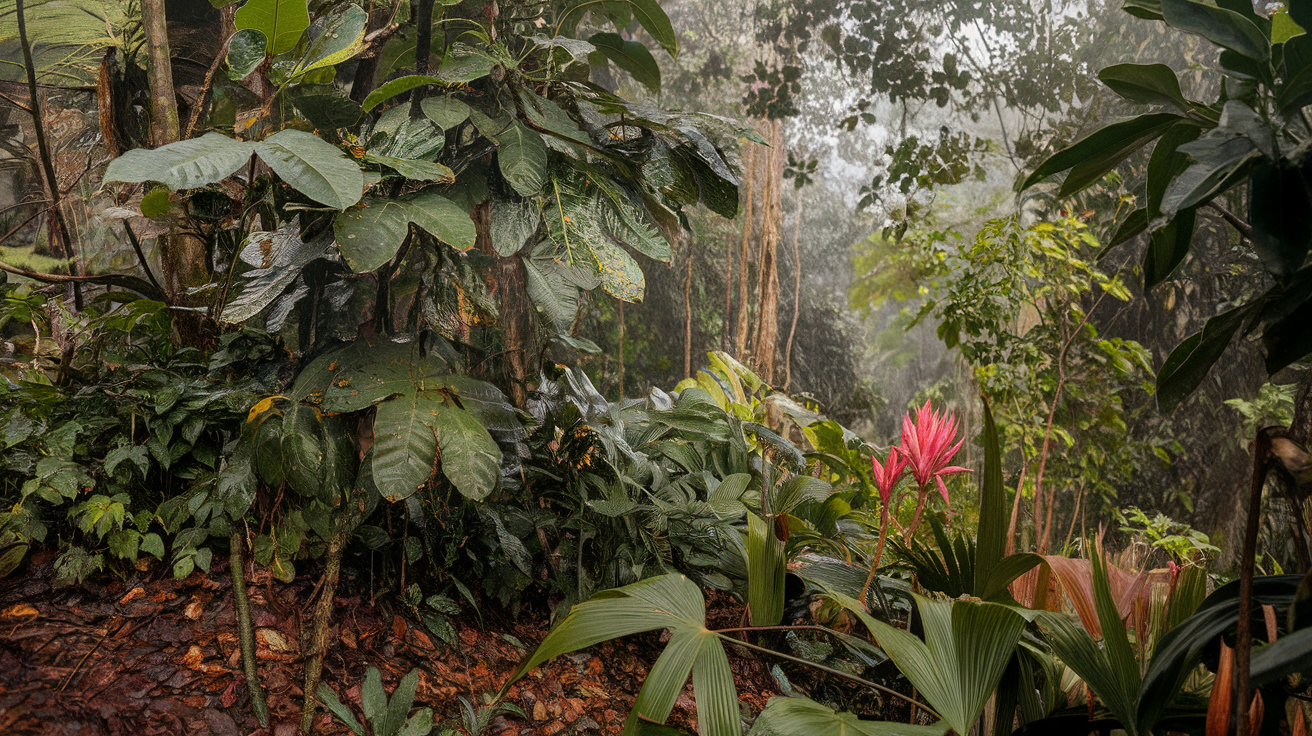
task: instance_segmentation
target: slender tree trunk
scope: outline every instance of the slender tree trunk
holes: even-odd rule
[[[750,147],[745,157],[743,184],[742,191],[745,204],[743,210],[743,230],[740,248],[738,289],[739,300],[734,337],[734,357],[741,361],[745,358],[749,327],[749,307],[751,301],[749,297],[748,262],[753,223],[753,193],[756,175],[758,153]]]
[[[476,227],[478,249],[494,258],[496,263],[489,286],[497,300],[500,326],[503,369],[511,399],[515,406],[522,408],[527,405],[527,386],[536,348],[531,320],[523,266],[518,256],[502,257],[497,254],[490,239],[490,202],[484,202],[476,207],[473,214]]]
[[[150,90],[152,144],[157,147],[176,142],[180,134],[176,97],[173,82],[164,0],[142,0],[141,9],[148,61],[147,71]],[[204,242],[192,234],[175,231],[160,237],[158,244],[164,285],[171,303],[196,307],[203,303],[203,298],[192,294],[191,289],[209,283],[208,256]],[[193,343],[202,339],[202,326],[185,319],[178,322],[179,330],[184,342]]]
[[[726,250],[724,287],[725,293],[722,334],[721,335],[721,349],[727,352],[731,347],[731,321],[733,317],[732,302],[734,271],[734,243],[726,243]]]
[[[325,565],[319,599],[316,603],[309,640],[303,647],[306,657],[305,677],[303,691],[304,698],[299,732],[304,736],[311,733],[318,702],[317,689],[320,679],[337,584],[339,579],[341,559],[344,548],[361,519],[362,512],[347,506],[338,511],[337,526],[329,542],[325,557]]]
[[[759,304],[754,349],[754,364],[759,375],[767,383],[774,383],[779,324],[778,315],[779,282],[778,273],[778,247],[780,239],[780,190],[782,161],[779,156],[782,145],[782,126],[776,120],[769,129],[771,147],[765,159],[761,233],[759,253],[759,277],[758,282]]]
[[[687,261],[684,288],[684,305],[685,309],[684,330],[684,377],[689,378],[692,374],[692,316],[691,287],[693,264],[693,254],[690,243]]]
[[[1253,607],[1252,593],[1258,531],[1260,519],[1262,494],[1269,468],[1271,442],[1267,429],[1262,429],[1257,433],[1253,445],[1253,461],[1246,526],[1240,562],[1239,605],[1234,657],[1234,696],[1230,705],[1231,732],[1241,736],[1249,736],[1246,722],[1252,697],[1250,685],[1250,665],[1252,641],[1251,622]]]
[[[419,0],[415,6],[416,39],[415,56],[415,75],[426,75],[429,71],[429,57],[431,53],[432,39],[432,20],[434,0]],[[426,87],[418,87],[412,92],[410,115],[413,120],[421,116],[421,103],[425,96]]]
[[[167,23],[165,11],[165,0],[141,0],[142,29],[146,39],[148,62],[147,70],[150,89],[151,136],[153,145],[158,147],[178,140],[180,131],[177,105],[171,65],[171,55],[167,33]]]
[[[792,354],[796,329],[800,311],[800,299],[801,267],[799,243],[801,221],[803,212],[801,190],[798,190],[797,211],[792,240],[792,248],[794,276],[793,313],[786,345],[784,361],[785,375],[783,389],[786,393],[790,389],[791,383]]]
[[[625,320],[624,300],[617,298],[618,306],[618,321],[619,333],[618,358],[618,372],[619,398],[622,402],[625,392],[625,331],[626,327]]]
[[[256,658],[256,644],[252,617],[245,577],[243,547],[245,543],[244,534],[238,530],[233,530],[230,539],[230,563],[229,568],[233,586],[234,606],[239,632],[239,644],[242,670],[250,697],[252,710],[261,726],[267,728],[269,721],[269,713],[265,693],[259,680]]]

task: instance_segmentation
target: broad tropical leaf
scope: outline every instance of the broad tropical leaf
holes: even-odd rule
[[[745,546],[747,557],[747,598],[752,624],[756,626],[769,626],[778,624],[782,620],[784,609],[784,587],[786,556],[784,550],[784,543],[775,536],[773,526],[757,514],[751,512],[748,516],[748,533]]]
[[[1185,119],[1174,113],[1152,113],[1109,125],[1104,127],[1048,158],[1025,181],[1023,186],[1027,188],[1061,171],[1078,168],[1078,173],[1073,170],[1061,187],[1061,196],[1066,196],[1096,182],[1106,173],[1132,153],[1161,135],[1173,125]]]
[[[661,86],[661,74],[660,69],[650,52],[642,43],[626,40],[616,33],[603,32],[595,34],[588,39],[602,55],[630,74],[637,81],[654,93],[659,94]]]
[[[880,646],[935,710],[944,723],[959,734],[969,733],[1006,669],[1025,625],[1025,620],[1012,608],[997,604],[971,601],[939,601],[913,596],[924,623],[925,640],[871,617],[859,602],[835,593],[835,598],[866,625]]]
[[[263,33],[267,39],[266,56],[274,56],[292,50],[310,23],[307,0],[250,0],[236,11],[234,20],[236,29],[256,29]]]
[[[359,166],[337,148],[315,135],[294,129],[285,129],[254,145],[258,155],[282,180],[308,197],[335,209],[344,210],[360,201],[364,186],[364,178]]]
[[[425,422],[426,416],[439,404],[418,391],[413,391],[404,396],[382,402],[377,409],[374,422],[375,443],[373,447],[372,471],[375,484],[384,497],[394,501],[407,498],[432,476],[435,470],[438,445],[432,422]]]
[[[510,686],[538,665],[557,656],[629,634],[664,628],[672,633],[668,647],[658,659],[639,694],[625,727],[625,733],[637,733],[641,716],[661,723],[667,718],[690,672],[693,678],[700,733],[704,736],[740,736],[736,688],[718,635],[706,629],[704,600],[699,587],[681,575],[671,574],[651,578],[620,588],[604,591],[573,608],[530,655],[521,662],[502,687],[498,697],[504,697]]]
[[[354,272],[368,272],[383,266],[395,256],[407,236],[410,223],[414,224],[456,249],[463,251],[473,247],[476,235],[474,224],[466,212],[453,202],[432,190],[395,198],[367,198],[358,205],[338,215],[334,221],[334,233],[343,257]]]
[[[297,66],[297,74],[303,74],[318,69],[336,65],[351,58],[363,50],[365,33],[368,23],[368,14],[355,3],[333,10],[314,20],[306,34],[305,50]]]
[[[192,189],[222,181],[244,165],[255,150],[254,144],[236,140],[215,132],[210,132],[198,138],[181,141],[152,149],[135,149],[127,151],[109,163],[104,178],[105,182],[117,181],[132,183],[151,181],[159,182],[174,190]]]
[[[1132,64],[1128,63],[1104,67],[1098,74],[1098,79],[1119,95],[1131,101],[1151,105],[1170,105],[1186,113],[1191,110],[1191,106],[1183,96],[1178,79],[1171,68],[1163,64]]]
[[[948,729],[948,723],[941,721],[929,726],[922,726],[891,722],[862,720],[852,713],[840,713],[804,697],[775,697],[770,700],[753,725],[747,736],[944,736]]]
[[[522,196],[530,197],[539,194],[547,176],[547,149],[540,134],[531,130],[519,121],[515,121],[495,135],[498,167],[502,175],[515,191]]]

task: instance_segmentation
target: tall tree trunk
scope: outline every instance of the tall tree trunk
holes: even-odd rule
[[[618,376],[619,398],[623,402],[625,391],[625,332],[626,328],[625,317],[624,301],[617,298],[618,306],[618,325],[619,329],[618,354]]]
[[[521,408],[526,407],[528,381],[536,350],[523,266],[518,256],[502,257],[497,254],[490,237],[490,202],[483,202],[476,207],[473,214],[476,227],[478,249],[494,258],[496,263],[490,287],[497,301],[501,341],[501,350],[504,376],[514,405]]]
[[[689,378],[692,374],[691,360],[692,350],[692,316],[691,287],[693,264],[693,254],[690,242],[688,253],[684,287],[684,305],[685,309],[684,330],[684,377]]]
[[[776,357],[779,327],[778,314],[779,283],[777,258],[780,235],[780,192],[782,160],[779,155],[782,148],[782,125],[776,120],[769,128],[770,149],[765,160],[761,233],[759,253],[759,304],[754,355],[755,369],[765,382],[774,384]]]
[[[180,133],[179,119],[172,73],[164,0],[141,0],[142,28],[146,40],[148,60],[147,70],[150,89],[151,136],[153,145],[157,147],[177,141]]]
[[[742,192],[745,203],[743,210],[743,230],[740,248],[738,289],[739,300],[734,337],[733,356],[741,361],[745,358],[749,327],[749,309],[751,301],[749,297],[748,261],[753,224],[753,194],[758,155],[755,149],[749,147],[745,157]]]
[[[726,243],[725,274],[724,281],[725,301],[721,339],[721,349],[727,352],[731,347],[731,321],[733,317],[732,304],[734,269],[734,243]]]
[[[416,24],[415,75],[425,75],[429,73],[429,57],[431,53],[432,39],[432,20],[434,0],[418,0],[416,7],[415,20]],[[420,86],[412,92],[410,113],[411,119],[416,119],[421,116],[421,104],[425,96],[426,87]]]
[[[797,209],[792,240],[792,248],[794,276],[793,312],[785,352],[784,361],[785,377],[782,389],[787,393],[791,384],[791,373],[792,355],[795,335],[800,309],[800,297],[801,267],[799,243],[801,221],[803,212],[801,190],[797,191]]]
[[[148,61],[147,68],[151,102],[151,143],[156,147],[176,142],[180,134],[177,105],[172,73],[164,0],[142,0],[141,9]],[[171,303],[190,306],[203,305],[202,299],[190,291],[209,282],[208,256],[204,242],[194,235],[176,230],[160,238],[158,244],[165,289]],[[181,319],[177,323],[184,342],[193,343],[202,339],[202,328],[197,320]]]

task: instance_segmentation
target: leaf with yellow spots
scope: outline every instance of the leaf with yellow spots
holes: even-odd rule
[[[254,423],[257,418],[261,418],[273,408],[273,402],[278,399],[284,399],[287,397],[280,395],[273,395],[265,398],[256,403],[250,410],[248,414],[247,423]]]

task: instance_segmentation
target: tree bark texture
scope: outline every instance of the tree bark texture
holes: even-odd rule
[[[759,302],[753,362],[758,375],[767,383],[774,383],[777,346],[779,334],[778,305],[779,298],[778,249],[780,240],[781,200],[780,186],[782,179],[782,126],[779,121],[770,122],[767,132],[770,147],[765,156],[763,198],[761,213],[762,217],[758,267],[758,284]]]
[[[497,254],[490,238],[490,202],[483,202],[475,208],[473,215],[477,234],[476,244],[479,250],[495,258],[496,262],[490,287],[497,301],[501,341],[501,353],[504,375],[513,404],[521,408],[526,407],[528,381],[536,349],[523,265],[518,256],[502,257]]]
[[[783,389],[786,393],[791,387],[792,357],[795,334],[801,307],[800,300],[801,268],[799,241],[803,211],[802,204],[801,189],[797,193],[797,209],[792,237],[792,249],[794,276],[793,312],[784,355],[784,367],[785,373],[783,385]]]
[[[153,146],[159,147],[179,140],[180,131],[167,30],[164,0],[142,0],[141,11],[148,59],[147,70],[151,102],[151,138]],[[204,242],[192,234],[175,231],[160,237],[158,247],[164,285],[172,304],[200,306],[204,298],[191,293],[191,289],[209,283],[208,253]],[[202,328],[186,319],[177,323],[184,342],[193,343],[201,339]]]
[[[744,202],[742,210],[743,231],[740,247],[738,283],[739,301],[734,332],[733,353],[734,357],[741,361],[745,358],[749,327],[749,309],[751,302],[749,291],[749,253],[753,224],[753,193],[756,170],[757,151],[749,146],[744,156],[744,172],[741,191]]]

